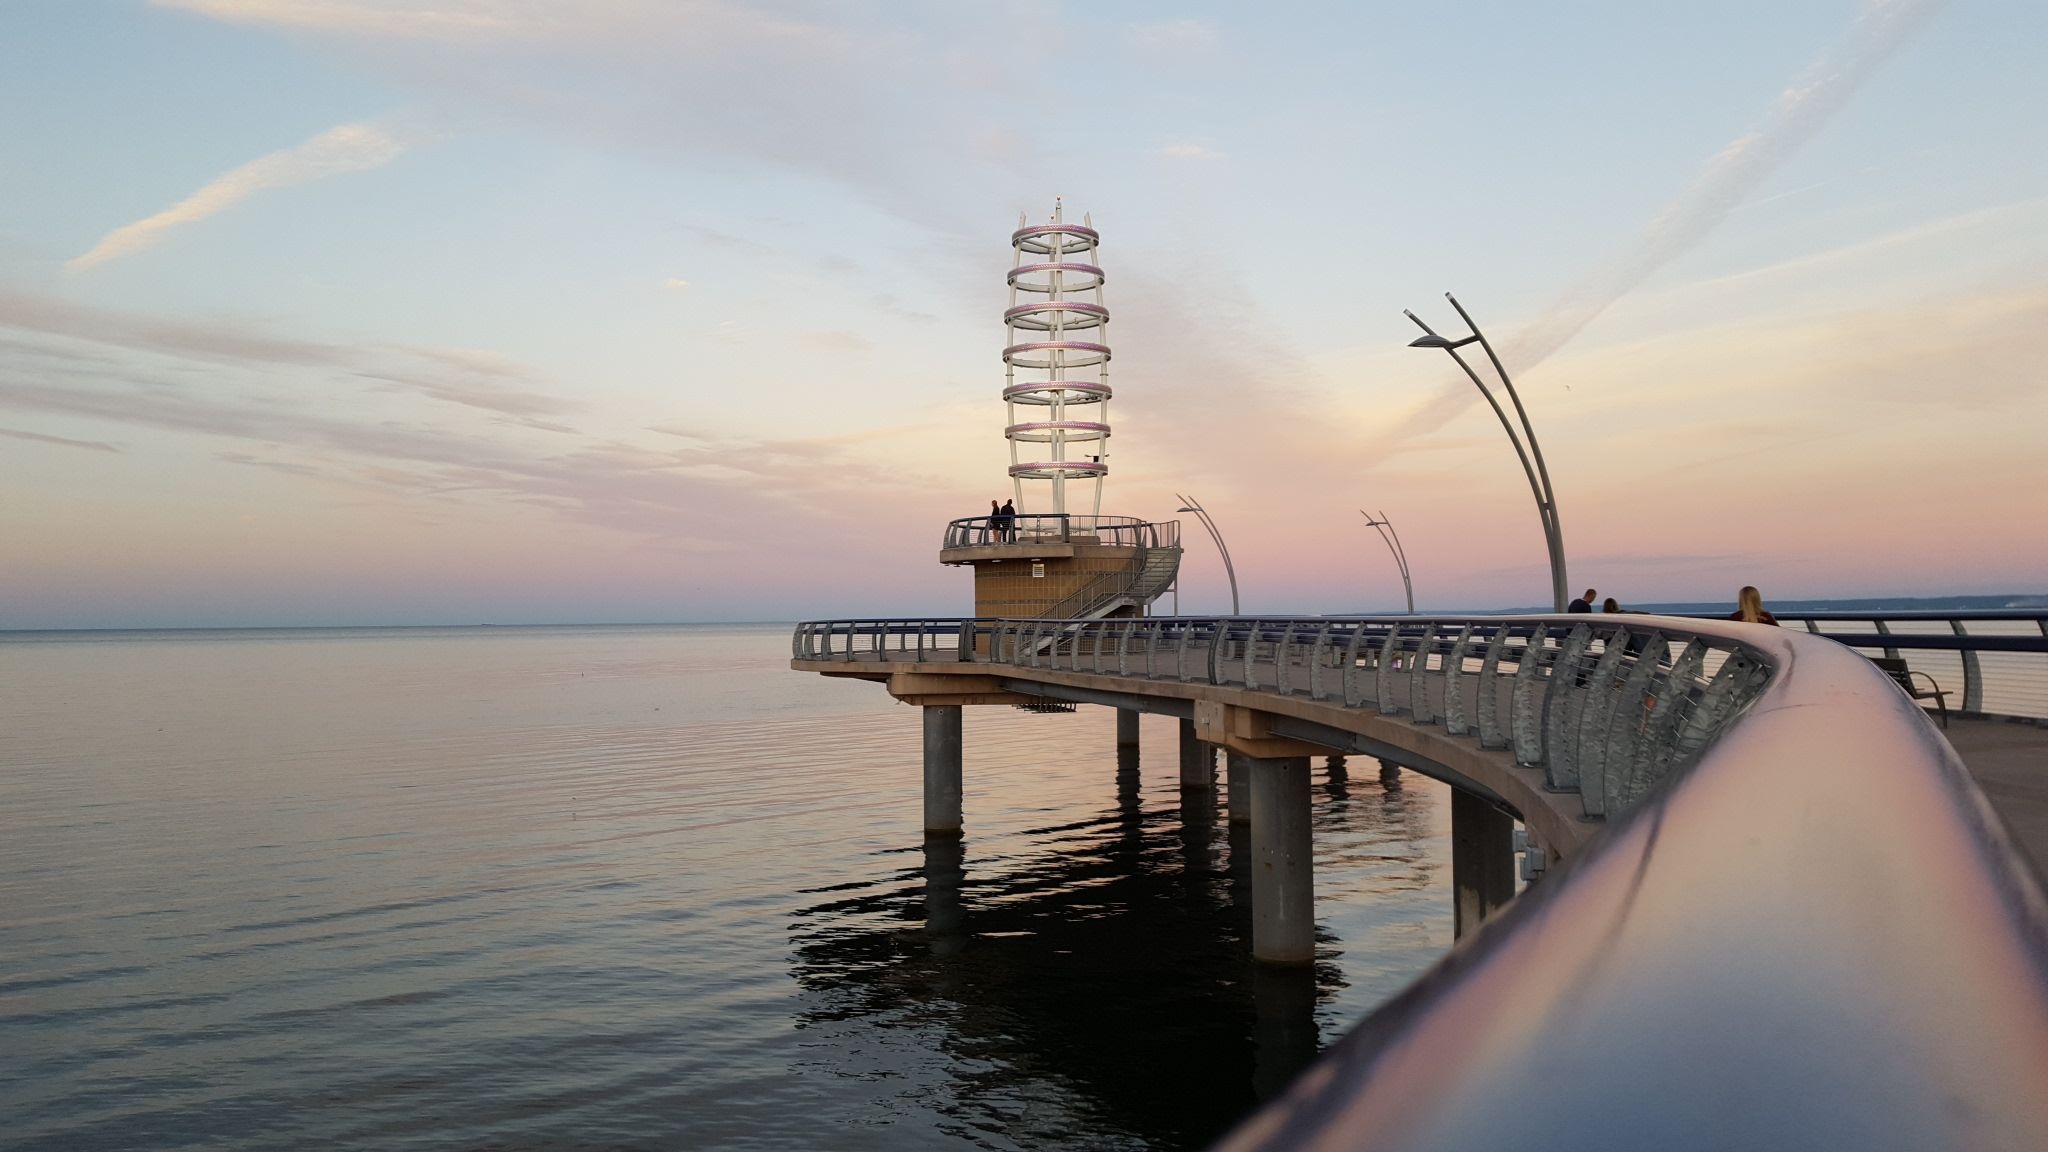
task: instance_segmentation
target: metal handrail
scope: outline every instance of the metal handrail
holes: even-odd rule
[[[1011,518],[984,516],[960,518],[948,523],[942,547],[948,549],[991,546],[1061,544],[1071,543],[1154,548],[1179,547],[1179,521],[1154,522],[1125,516],[1020,513]]]
[[[1869,654],[1875,651],[1890,659],[1905,659],[1904,652],[1955,652],[1956,664],[1937,667],[1944,677],[1960,671],[1960,712],[1965,715],[2048,715],[2048,670],[2028,677],[2012,664],[2011,654],[2048,652],[2048,609],[1992,609],[1988,610],[1837,611],[1809,612],[1790,611],[1777,615],[1781,627],[1800,627]],[[1854,632],[1822,626],[1868,623],[1870,632]],[[1946,627],[1946,631],[1933,633],[1894,630],[1898,628]],[[2008,654],[1993,658],[1987,670],[1985,654]]]

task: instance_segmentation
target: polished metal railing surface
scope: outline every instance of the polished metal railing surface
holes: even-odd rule
[[[1011,545],[1074,544],[1156,548],[1179,547],[1179,525],[1177,521],[1152,522],[1130,517],[1091,515],[1020,513],[1013,517],[976,516],[956,519],[948,523],[942,547],[946,549]]]
[[[1252,693],[1302,696],[1460,731],[1542,769],[1554,787],[1576,787],[1606,830],[1340,1041],[1312,1071],[1223,1142],[1226,1149],[1546,1147],[1696,1149],[1748,1147],[2048,1149],[2048,898],[1960,762],[1921,709],[1863,655],[1798,628],[1624,614],[1620,617],[837,621],[799,625],[792,653],[805,661],[953,660],[1036,671],[1235,686]],[[1828,632],[1829,619],[1813,618],[1824,635],[1895,642],[1901,651],[2001,652],[2038,663],[2048,659],[2048,638],[1962,627]]]

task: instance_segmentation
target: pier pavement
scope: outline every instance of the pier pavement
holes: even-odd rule
[[[2048,726],[1991,718],[1955,718],[1943,733],[2039,875],[2048,875]]]

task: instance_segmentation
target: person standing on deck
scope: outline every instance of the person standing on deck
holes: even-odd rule
[[[1581,597],[1571,602],[1567,608],[1567,612],[1575,614],[1593,612],[1598,589],[1588,588]]]
[[[991,511],[983,531],[983,543],[995,543],[1000,537],[1001,509],[998,501],[991,499]]]
[[[1728,619],[1777,626],[1776,618],[1763,606],[1759,590],[1753,586],[1745,586],[1739,591],[1737,609]]]
[[[1002,541],[1007,543],[1015,541],[1015,535],[1016,513],[1012,501],[1006,499],[997,514],[1000,521],[1000,532]]]

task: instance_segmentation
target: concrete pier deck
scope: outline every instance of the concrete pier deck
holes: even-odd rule
[[[2048,876],[2048,726],[1995,719],[1953,719],[1944,733],[2039,875]]]

